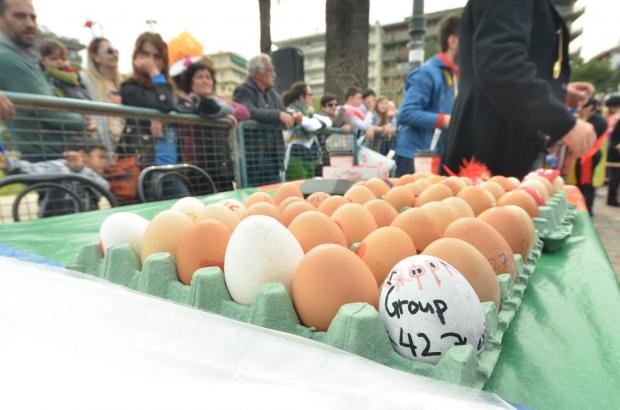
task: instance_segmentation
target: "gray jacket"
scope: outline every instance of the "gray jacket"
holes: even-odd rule
[[[286,111],[281,98],[273,87],[265,91],[261,90],[252,79],[249,78],[243,83],[235,88],[233,98],[235,102],[245,105],[251,113],[251,119],[260,123],[265,123],[275,125],[280,125],[280,112]]]
[[[39,175],[60,174],[76,174],[87,178],[97,183],[109,191],[110,187],[109,182],[91,168],[85,166],[80,170],[76,172],[71,170],[67,165],[65,160],[54,160],[38,162],[21,161],[14,158],[8,158],[8,171],[12,173],[19,173]]]

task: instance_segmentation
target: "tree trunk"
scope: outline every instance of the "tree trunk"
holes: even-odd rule
[[[259,0],[260,27],[260,47],[261,53],[271,54],[271,49],[272,41],[271,43],[270,22],[270,12],[271,4],[270,0]]]
[[[325,63],[325,92],[335,93],[341,100],[347,87],[356,86],[363,89],[367,87],[368,83],[369,0],[326,0],[326,40]]]

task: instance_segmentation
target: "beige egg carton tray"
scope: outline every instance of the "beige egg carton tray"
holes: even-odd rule
[[[437,364],[413,361],[400,355],[394,350],[379,314],[375,308],[365,303],[353,303],[342,306],[326,332],[320,332],[301,325],[289,295],[282,283],[269,283],[262,286],[251,306],[241,305],[232,300],[226,286],[223,272],[218,268],[204,268],[196,271],[190,285],[182,284],[178,278],[174,259],[167,253],[153,254],[141,267],[139,255],[127,244],[110,248],[103,259],[98,245],[86,246],[82,248],[75,264],[68,267],[109,281],[137,291],[255,325],[312,339],[361,356],[395,369],[418,374],[478,389],[482,388],[492,372],[501,350],[501,342],[504,334],[519,307],[529,279],[541,254],[542,242],[537,240],[528,260],[524,262],[519,254],[515,257],[518,269],[518,279],[513,283],[509,274],[498,275],[497,279],[501,290],[502,309],[498,312],[493,302],[482,303],[486,321],[485,347],[480,357],[476,357],[474,349],[471,345],[457,345],[448,350]]]
[[[557,192],[546,202],[545,206],[539,207],[539,216],[533,219],[538,235],[543,241],[545,251],[554,252],[560,249],[566,242],[572,233],[573,227],[573,222],[576,212],[576,207],[569,204],[565,192]]]

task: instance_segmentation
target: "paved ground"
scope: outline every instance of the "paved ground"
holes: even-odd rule
[[[593,221],[604,244],[610,259],[619,278],[620,278],[620,208],[612,207],[606,205],[607,193],[607,187],[597,189],[596,198],[594,204],[594,216]]]

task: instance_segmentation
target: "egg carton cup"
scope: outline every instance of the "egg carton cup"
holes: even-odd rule
[[[576,213],[576,207],[568,203],[565,192],[557,192],[546,202],[545,206],[539,207],[539,217],[533,219],[537,231],[539,236],[544,242],[544,250],[548,252],[554,252],[562,248],[572,233],[573,227],[573,223]]]
[[[312,339],[355,354],[396,369],[478,389],[482,388],[491,373],[500,354],[503,335],[520,306],[528,281],[541,254],[542,242],[538,240],[526,262],[518,254],[515,258],[518,269],[517,279],[513,282],[509,274],[498,275],[497,279],[501,292],[501,309],[498,313],[493,302],[482,302],[486,322],[485,347],[479,358],[471,345],[457,345],[448,350],[436,365],[408,359],[400,355],[394,350],[379,314],[375,308],[365,303],[353,303],[342,306],[325,333],[301,324],[288,293],[282,283],[267,283],[259,289],[254,303],[250,306],[239,304],[232,300],[226,286],[223,272],[218,268],[202,268],[195,272],[190,286],[181,283],[178,278],[174,259],[167,253],[159,253],[150,256],[142,267],[138,255],[128,243],[110,248],[102,259],[98,245],[90,245],[82,248],[75,264],[67,267],[137,291],[255,325]]]

